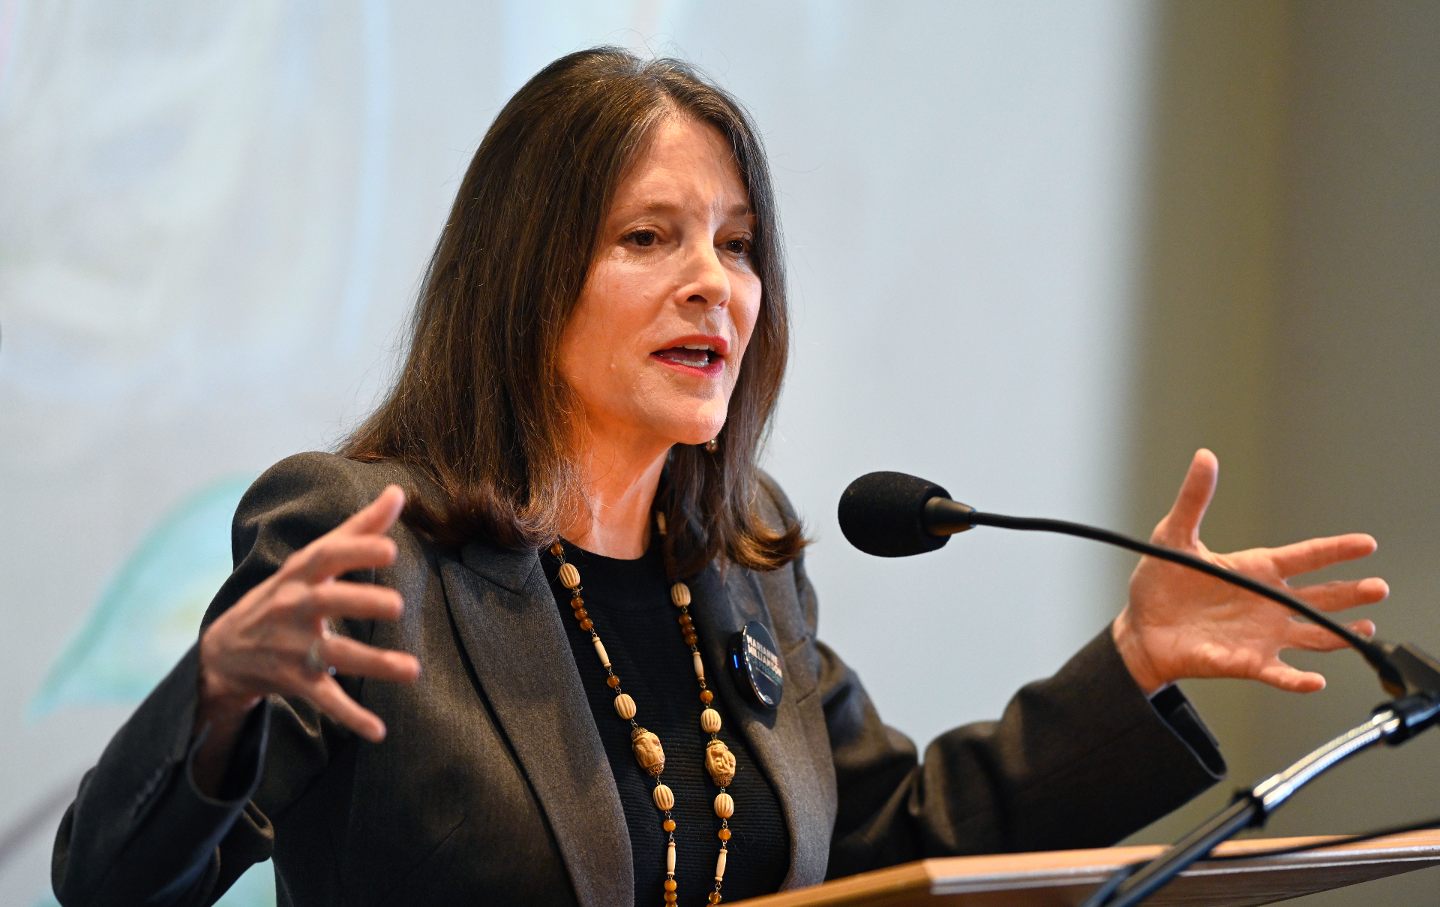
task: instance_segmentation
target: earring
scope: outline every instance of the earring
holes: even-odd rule
[[[718,450],[718,436],[717,438],[713,438],[706,442],[703,446],[706,452],[712,454]]]

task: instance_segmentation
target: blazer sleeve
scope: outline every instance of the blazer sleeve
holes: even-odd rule
[[[813,641],[818,693],[832,752],[838,803],[826,876],[831,878],[933,856],[1108,846],[1189,800],[1223,775],[1226,767],[1214,741],[1178,688],[1171,687],[1149,700],[1133,681],[1105,628],[1050,678],[1024,686],[1010,701],[999,720],[965,725],[938,736],[921,754],[908,738],[883,722],[855,673],[824,642]],[[801,557],[791,564],[799,609],[812,641],[817,623],[817,601]],[[794,518],[781,492],[770,484],[776,504],[788,520]]]
[[[198,642],[114,735],[95,767],[83,777],[76,798],[61,821],[52,857],[52,883],[61,904],[207,904],[215,901],[248,866],[270,858],[273,848],[272,822],[300,798],[325,766],[336,740],[346,735],[307,702],[271,696],[251,713],[236,744],[218,800],[200,792],[193,780],[193,761],[207,728],[194,726],[198,700]],[[338,525],[369,499],[330,455],[305,454],[282,461],[257,480],[242,499],[231,530],[235,569],[207,610],[205,626],[276,570],[291,553]],[[368,635],[363,624],[336,628],[353,635]],[[362,573],[347,579],[374,580]],[[280,749],[284,758],[266,759]]]

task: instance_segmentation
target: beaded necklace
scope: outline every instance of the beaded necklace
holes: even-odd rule
[[[549,553],[559,562],[558,580],[570,592],[572,612],[582,631],[587,632],[606,675],[606,684],[614,694],[613,705],[618,716],[629,724],[632,749],[640,766],[655,782],[651,800],[663,816],[662,827],[667,837],[664,903],[669,907],[677,903],[675,820],[672,813],[675,805],[673,790],[661,780],[666,763],[659,737],[636,722],[637,707],[633,698],[624,691],[582,597],[581,577],[577,568],[566,560],[564,546],[558,539],[549,547]],[[709,905],[720,904],[731,833],[728,823],[734,812],[734,801],[727,789],[735,775],[735,757],[718,735],[722,718],[712,706],[714,695],[708,688],[696,633],[690,613],[691,595],[686,583],[675,581],[670,590],[671,603],[679,610],[678,622],[683,640],[691,653],[701,703],[700,726],[710,737],[704,753],[704,764],[719,792],[713,800],[713,809],[719,820],[717,835],[719,842],[713,887],[708,897]],[[661,537],[665,535],[664,515],[656,512],[656,528]]]

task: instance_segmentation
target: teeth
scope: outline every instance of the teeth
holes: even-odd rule
[[[663,357],[670,361],[701,369],[708,367],[711,363],[713,358],[707,348],[678,347],[662,353]],[[681,353],[682,348],[686,352],[697,351],[700,355],[685,355]]]
[[[681,347],[690,350],[713,352],[713,348],[711,346],[703,344],[686,344]]]

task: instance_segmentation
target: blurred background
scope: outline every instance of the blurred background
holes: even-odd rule
[[[333,446],[388,386],[422,269],[474,146],[506,98],[551,58],[600,42],[689,59],[748,104],[770,149],[788,242],[796,347],[767,462],[808,520],[825,637],[856,666],[887,719],[921,741],[954,724],[995,715],[1019,683],[1051,672],[1123,605],[1129,557],[1076,540],[974,532],[923,558],[881,562],[848,548],[834,521],[835,500],[852,477],[879,468],[919,472],[983,509],[1084,520],[1142,536],[1165,511],[1196,446],[1218,451],[1223,479],[1204,534],[1219,551],[1357,529],[1375,533],[1382,549],[1360,572],[1388,577],[1393,598],[1372,611],[1383,635],[1440,653],[1435,508],[1440,502],[1440,304],[1440,5],[1429,2],[749,2],[384,2],[113,3],[0,1],[0,733],[0,904],[47,905],[49,848],[62,810],[118,723],[193,640],[199,615],[228,568],[228,517],[245,484],[286,453]],[[1382,693],[1355,655],[1293,657],[1329,674],[1328,690],[1302,698],[1229,682],[1187,684],[1231,760],[1231,780],[1135,840],[1168,841],[1247,786],[1364,718]],[[1440,735],[1362,757],[1306,791],[1273,820],[1266,834],[1339,833],[1440,814]],[[1306,905],[1440,904],[1435,870],[1303,899]],[[225,902],[273,904],[268,867],[257,867]]]

